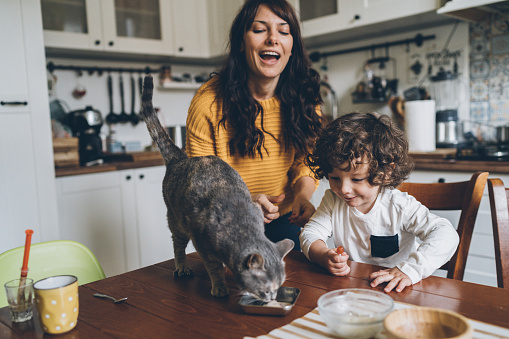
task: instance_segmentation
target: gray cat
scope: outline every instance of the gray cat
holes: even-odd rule
[[[173,143],[157,118],[152,104],[153,86],[152,76],[148,75],[144,80],[142,99],[142,113],[151,137],[159,148],[167,168],[163,183],[163,197],[168,210],[167,215],[169,227],[172,233],[176,267],[174,277],[192,276],[193,272],[186,264],[185,249],[190,239],[201,257],[209,274],[212,284],[211,294],[220,298],[229,294],[225,279],[223,263],[231,270],[237,284],[242,291],[249,292],[263,300],[269,301],[276,298],[277,291],[285,279],[285,266],[283,258],[295,245],[289,238],[273,244],[264,234],[263,214],[259,206],[252,202],[249,190],[237,171],[216,156],[190,157]]]

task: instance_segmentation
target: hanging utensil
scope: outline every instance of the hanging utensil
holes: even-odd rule
[[[119,85],[121,104],[121,112],[119,116],[119,122],[124,123],[128,122],[129,120],[129,115],[125,112],[124,93],[124,89],[123,76],[121,72],[119,75]]]
[[[108,74],[107,81],[108,94],[109,98],[109,103],[110,111],[106,117],[106,120],[107,124],[114,124],[119,122],[119,120],[118,115],[113,112],[113,90],[112,79],[111,74]]]
[[[131,112],[129,116],[130,121],[133,126],[137,125],[139,121],[140,120],[138,116],[135,112],[135,91],[136,93],[135,86],[135,80],[133,75],[131,73],[130,77],[131,95]]]
[[[139,73],[138,81],[138,85],[140,101],[140,111],[139,116],[141,117],[142,114],[141,109],[141,101],[143,89],[143,78],[142,73]],[[140,120],[144,121],[143,119]]]

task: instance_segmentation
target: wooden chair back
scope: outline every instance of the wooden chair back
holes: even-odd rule
[[[404,182],[397,188],[413,196],[426,207],[431,210],[460,210],[461,212],[457,230],[459,235],[460,241],[457,249],[450,261],[440,268],[447,270],[447,277],[452,279],[463,280],[468,253],[473,233],[473,229],[489,172],[478,172],[473,174],[469,181],[446,183],[416,183]]]
[[[497,178],[492,179],[488,179],[488,189],[490,202],[495,250],[495,256],[497,276],[497,285],[501,288],[509,289],[509,188],[505,188],[503,181]]]

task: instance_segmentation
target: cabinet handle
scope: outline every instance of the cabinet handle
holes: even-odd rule
[[[139,179],[144,179],[144,174],[140,174],[139,177]]]
[[[28,103],[27,101],[0,101],[0,105],[4,106],[7,105],[12,106],[21,105],[25,106],[29,104]]]
[[[439,178],[438,181],[438,183],[445,183],[446,182],[445,178]]]
[[[360,18],[360,15],[356,14],[355,16],[354,14],[354,20],[360,20],[361,16]]]
[[[184,50],[184,48],[183,47],[179,47],[178,51],[181,52],[185,51]]]
[[[95,42],[95,45],[100,45],[101,41],[99,40],[95,40],[94,44]]]
[[[129,175],[128,176],[127,174],[126,179],[128,182],[131,178],[131,176]]]
[[[109,46],[113,46],[114,44],[114,42],[113,41],[109,41],[108,44]]]

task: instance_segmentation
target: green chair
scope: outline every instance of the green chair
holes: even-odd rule
[[[34,282],[50,276],[61,275],[73,275],[78,277],[78,283],[81,285],[105,278],[104,272],[95,255],[85,246],[75,241],[62,240],[58,240],[31,244],[28,266],[29,269],[27,277],[33,279]],[[0,307],[8,306],[3,285],[8,281],[15,279],[19,279],[23,260],[24,245],[7,251],[0,254]]]

